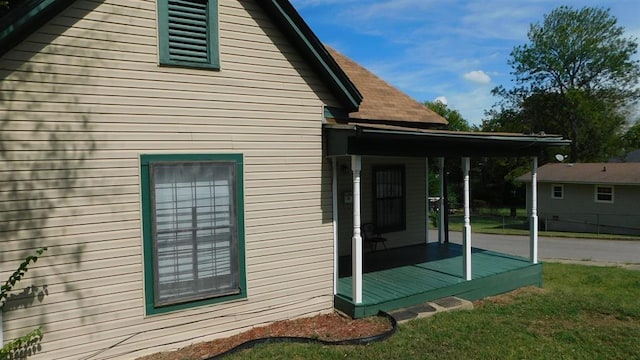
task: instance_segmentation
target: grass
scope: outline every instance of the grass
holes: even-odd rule
[[[431,318],[415,320],[399,326],[398,332],[389,340],[363,347],[280,344],[266,345],[242,352],[228,358],[233,359],[488,359],[640,359],[638,342],[640,332],[640,272],[621,268],[544,263],[544,289],[527,289],[476,303],[475,310],[439,314]]]

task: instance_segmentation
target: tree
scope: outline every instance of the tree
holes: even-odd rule
[[[424,105],[441,116],[445,118],[448,122],[448,129],[455,131],[470,131],[471,128],[468,123],[457,110],[450,109],[447,104],[437,100],[433,102],[425,101]]]
[[[450,206],[457,206],[462,195],[462,189],[460,185],[462,178],[462,171],[459,159],[446,158],[445,161],[446,175],[449,180],[447,191],[445,198],[448,202]],[[460,113],[456,110],[449,108],[448,105],[437,100],[433,102],[425,101],[424,105],[446,119],[448,122],[448,130],[457,131],[471,131],[471,128],[467,120],[464,119]],[[430,177],[430,194],[436,194],[440,197],[439,180],[434,177]]]
[[[622,136],[622,143],[626,152],[635,150],[640,148],[640,120],[634,124],[635,125],[630,126]]]
[[[640,92],[637,85],[640,74],[640,62],[632,58],[637,51],[638,44],[634,38],[624,38],[624,29],[617,25],[617,21],[607,9],[586,7],[578,10],[563,5],[544,16],[543,24],[532,24],[528,34],[529,43],[512,49],[510,63],[516,86],[508,91],[501,86],[494,89],[493,93],[504,98],[501,111],[509,110],[518,114],[522,131],[539,132],[556,132],[565,135],[572,140],[571,161],[587,161],[602,160],[611,155],[617,138],[621,133],[627,114],[622,110],[639,98]]]

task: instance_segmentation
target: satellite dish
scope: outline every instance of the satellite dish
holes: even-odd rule
[[[566,158],[566,156],[561,154],[557,154],[556,153],[555,158],[558,162],[561,162],[565,160]]]

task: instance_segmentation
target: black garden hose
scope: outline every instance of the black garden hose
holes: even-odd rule
[[[397,321],[392,316],[385,312],[379,311],[377,316],[385,317],[390,321],[392,328],[380,334],[372,336],[366,337],[333,341],[304,337],[289,337],[285,336],[279,337],[268,337],[251,340],[238,345],[232,349],[205,359],[206,360],[218,360],[228,355],[262,344],[285,343],[315,343],[323,345],[364,345],[385,340],[393,335],[397,329]]]

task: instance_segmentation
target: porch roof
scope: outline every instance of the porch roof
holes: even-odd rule
[[[360,155],[422,157],[435,156],[435,157],[456,156],[468,157],[475,156],[538,156],[543,149],[550,147],[570,145],[570,140],[563,139],[560,135],[475,132],[458,132],[454,131],[411,128],[390,125],[370,124],[333,124],[329,123],[324,126],[326,156]]]

